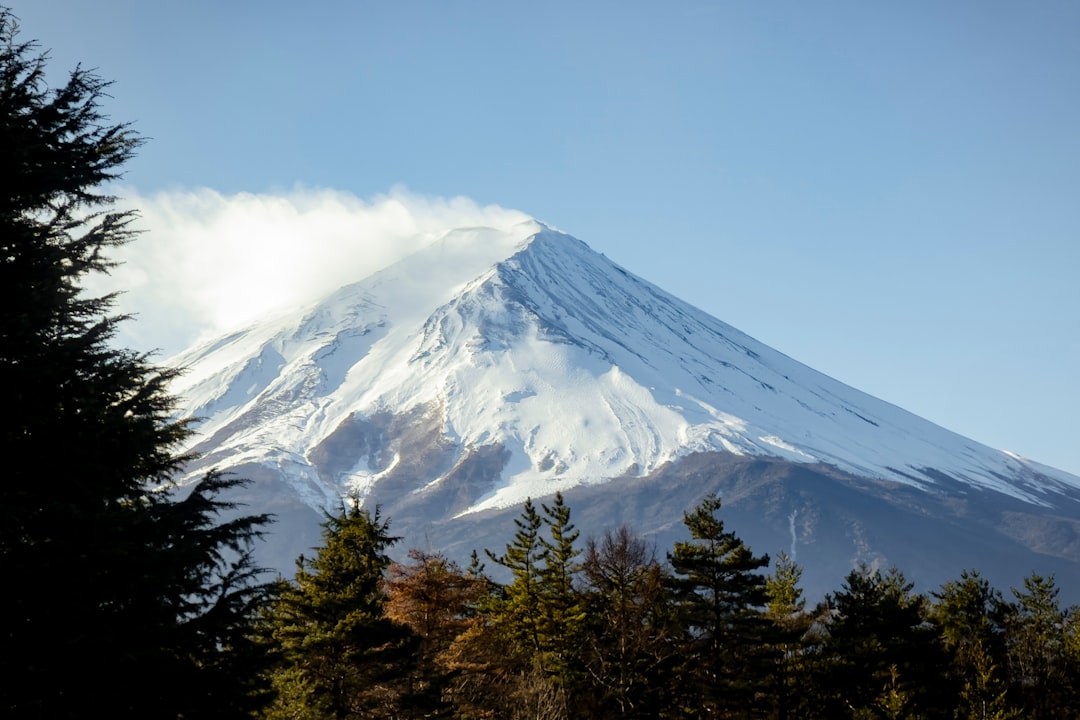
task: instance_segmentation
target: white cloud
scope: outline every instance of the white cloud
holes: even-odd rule
[[[280,194],[222,194],[210,189],[142,194],[124,191],[120,207],[135,207],[141,215],[137,226],[146,232],[112,255],[122,264],[105,277],[87,279],[91,292],[122,291],[116,310],[138,316],[122,326],[119,344],[138,349],[159,349],[164,356],[177,352],[200,338],[234,328],[278,310],[312,302],[343,285],[358,280],[433,241],[450,228],[476,226],[508,228],[529,218],[523,213],[494,206],[481,207],[467,198],[444,199],[416,196],[402,189],[368,200],[333,190],[301,190]]]

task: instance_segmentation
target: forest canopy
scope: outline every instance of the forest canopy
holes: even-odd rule
[[[688,536],[660,558],[649,542],[624,525],[579,543],[569,507],[558,494],[550,503],[526,503],[503,552],[485,552],[509,577],[503,584],[491,579],[476,555],[466,569],[437,553],[410,551],[407,562],[393,563],[386,552],[393,544],[389,521],[353,502],[324,522],[323,545],[313,558],[304,558],[267,613],[262,633],[277,662],[269,674],[277,694],[264,717],[634,718],[1076,718],[1080,688],[1080,612],[1059,606],[1054,579],[1031,574],[1008,600],[976,572],[966,572],[930,595],[918,594],[900,570],[859,566],[817,605],[808,608],[799,585],[801,568],[787,556],[757,556],[722,523],[720,498],[709,496],[683,516]]]

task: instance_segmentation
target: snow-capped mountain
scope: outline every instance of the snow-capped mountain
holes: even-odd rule
[[[859,558],[890,562],[877,522],[860,518],[858,505],[872,496],[926,517],[949,505],[971,517],[973,497],[992,526],[997,512],[1021,529],[1003,534],[1027,549],[1073,566],[1080,564],[1080,478],[979,444],[816,372],[631,274],[572,237],[531,221],[508,229],[456,228],[422,250],[305,308],[193,348],[173,361],[189,369],[175,388],[186,414],[200,418],[194,449],[204,454],[191,473],[213,466],[237,469],[254,480],[248,499],[299,516],[302,508],[323,509],[351,492],[390,509],[397,531],[426,542],[463,543],[462,530],[515,511],[523,500],[562,491],[586,505],[590,523],[610,524],[632,517],[649,533],[674,528],[687,504],[718,488],[735,514],[782,469],[785,477],[813,471],[819,479],[797,501],[790,476],[758,520],[776,530],[764,551],[795,551],[823,541],[821,509],[850,505],[838,520],[851,545],[837,551],[849,565]],[[837,484],[858,489],[852,501],[821,503]],[[656,489],[678,477],[669,507],[655,500]],[[606,517],[603,508],[626,503],[628,497],[652,498]],[[759,491],[715,486],[738,475]],[[1064,532],[1074,537],[1049,549],[1035,547]],[[692,482],[683,476],[690,467],[710,479]]]

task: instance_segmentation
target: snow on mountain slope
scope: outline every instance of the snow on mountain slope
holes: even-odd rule
[[[310,505],[321,506],[350,491],[365,494],[392,471],[395,461],[375,463],[361,453],[329,476],[314,465],[310,453],[356,417],[436,413],[441,439],[461,457],[474,448],[497,445],[510,454],[500,476],[464,513],[511,505],[573,486],[648,475],[678,457],[709,450],[831,464],[855,475],[891,480],[932,490],[945,479],[1050,507],[1059,492],[1080,488],[1080,478],[980,445],[814,371],[623,270],[576,239],[531,221],[507,229],[473,228],[455,230],[397,264],[334,293],[315,306],[258,325],[195,348],[173,360],[190,370],[173,389],[183,398],[183,412],[201,418],[196,447],[229,466],[251,463],[277,468]],[[437,474],[412,491],[439,486],[445,477]]]

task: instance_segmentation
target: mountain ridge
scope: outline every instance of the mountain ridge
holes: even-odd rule
[[[354,409],[409,408],[440,401],[447,405],[446,432],[471,445],[493,429],[475,421],[477,414],[494,415],[495,430],[521,441],[521,451],[538,469],[546,456],[580,468],[563,485],[621,475],[635,464],[645,474],[685,449],[774,455],[798,462],[830,462],[847,471],[929,486],[936,481],[924,468],[1038,503],[1046,502],[1045,488],[1000,481],[1002,476],[1041,475],[1065,484],[1080,485],[1063,473],[975,443],[816,372],[623,270],[569,236],[544,228],[522,240],[483,228],[451,232],[419,253],[335,293],[301,317],[295,330],[262,339],[258,351],[228,383],[230,389],[189,409],[194,416],[222,417],[221,409],[243,407],[251,396],[266,396],[247,411],[253,421],[303,409],[315,410],[305,421],[312,437],[329,435]],[[585,428],[619,419],[618,441],[605,446],[625,449],[623,461],[613,453],[601,462],[594,447],[586,459],[566,438],[556,438],[541,426],[550,417]],[[486,393],[492,372],[508,370],[498,353],[509,353],[526,377],[504,380],[499,397],[475,397],[463,403],[463,393]],[[497,239],[508,256],[483,266],[499,253],[465,252],[449,246],[466,234]],[[458,276],[431,292],[440,264],[416,259],[434,253],[444,256]],[[906,447],[883,452],[883,437],[894,445],[919,424],[916,452]],[[536,418],[527,414],[537,397],[537,383],[554,397]],[[180,358],[181,364],[197,365],[222,352],[220,343],[207,352]],[[958,450],[972,462],[965,467],[939,459]],[[593,390],[589,408],[574,400],[586,384]],[[625,416],[647,432],[629,438]],[[427,286],[423,302],[411,302],[410,291]],[[325,399],[316,408],[303,408],[304,397]],[[431,311],[421,309],[434,298],[446,300]],[[882,425],[901,431],[885,436]],[[518,416],[498,411],[512,406]],[[571,389],[560,374],[572,375]],[[524,499],[519,492],[507,504]]]
[[[511,510],[527,498],[577,490],[618,495],[631,485],[644,488],[693,455],[735,468],[721,456],[769,458],[808,467],[831,467],[872,487],[909,489],[883,492],[911,505],[909,492],[923,493],[926,505],[962,505],[965,496],[1004,495],[983,504],[1027,517],[1025,506],[1080,517],[1080,478],[977,443],[815,371],[616,265],[575,238],[536,222],[511,227],[454,229],[400,262],[340,289],[316,304],[194,348],[176,361],[193,369],[176,388],[187,414],[201,417],[193,450],[205,455],[191,466],[192,477],[213,464],[263,478],[276,477],[274,488],[313,510],[335,504],[346,493],[394,507],[412,523],[432,527]],[[821,470],[822,483],[853,484]],[[1061,533],[1071,533],[1070,521],[1053,525]],[[842,516],[859,525],[855,508]]]

